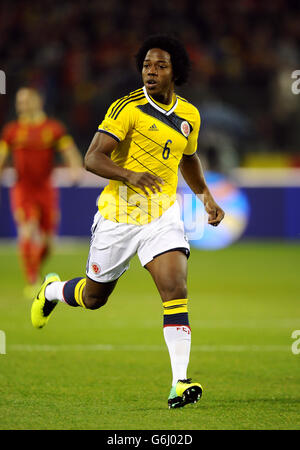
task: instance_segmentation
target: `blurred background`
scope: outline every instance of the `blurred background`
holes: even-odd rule
[[[232,235],[232,239],[254,237],[289,239],[300,239],[300,213],[294,205],[299,203],[300,169],[300,96],[292,92],[292,73],[300,68],[300,10],[298,1],[276,0],[271,1],[247,0],[196,2],[188,0],[152,0],[143,3],[137,0],[83,1],[65,1],[47,0],[36,3],[27,0],[11,1],[2,0],[0,8],[0,69],[6,73],[6,95],[0,95],[0,127],[15,117],[14,98],[16,90],[23,85],[36,87],[43,93],[48,114],[62,120],[75,140],[81,152],[85,153],[97,127],[112,101],[141,86],[141,80],[135,66],[134,56],[144,38],[153,33],[160,32],[176,34],[185,44],[193,64],[190,82],[177,92],[199,108],[202,120],[198,151],[206,171],[222,175],[223,184],[216,186],[214,175],[211,187],[217,189],[220,204],[224,199],[226,208],[233,198],[228,198],[228,190],[237,189],[233,195],[243,195],[242,211],[228,223],[224,222],[224,231]],[[15,231],[8,209],[6,189],[11,182],[8,175],[2,178],[2,191],[0,237],[14,236]],[[89,234],[89,222],[78,224],[71,219],[73,211],[64,209],[59,234],[64,235],[84,236]],[[88,189],[99,187],[99,180],[85,179],[85,189],[77,193],[77,199],[89,197],[84,203],[88,218],[94,210],[99,189],[92,194]],[[67,187],[61,186],[61,200],[63,208],[67,208],[71,195]],[[58,185],[64,179],[56,171]]]
[[[0,0],[0,69],[6,73],[6,95],[0,95],[0,129],[15,116],[14,105],[15,92],[21,86],[33,86],[44,94],[46,112],[64,123],[84,155],[110,103],[142,85],[133,57],[145,37],[156,32],[173,33],[185,43],[193,64],[190,81],[177,92],[199,108],[202,120],[198,149],[209,185],[217,201],[227,212],[224,221],[217,228],[205,225],[202,238],[190,237],[193,248],[189,262],[189,308],[193,337],[189,376],[203,384],[205,393],[199,407],[186,409],[183,414],[172,414],[165,408],[171,374],[166,347],[162,340],[162,315],[160,298],[149,274],[135,257],[128,272],[119,280],[108,306],[96,312],[61,305],[46,329],[38,332],[32,327],[29,316],[32,299],[23,294],[24,282],[18,259],[15,228],[9,204],[9,189],[14,181],[14,170],[9,164],[0,181],[0,330],[6,333],[7,355],[0,355],[1,396],[0,401],[0,429],[152,429],[167,430],[236,429],[299,429],[300,417],[299,338],[300,332],[299,285],[300,206],[300,82],[292,92],[293,73],[300,69],[300,0],[198,0],[45,0],[37,2],[26,0]],[[84,274],[89,248],[90,230],[98,196],[106,181],[83,170],[80,185],[72,186],[61,161],[57,160],[58,166],[53,175],[60,192],[61,217],[56,245],[42,272],[58,271],[63,281]],[[189,188],[179,179],[179,195],[189,194]],[[193,216],[197,202],[193,195],[188,216]]]

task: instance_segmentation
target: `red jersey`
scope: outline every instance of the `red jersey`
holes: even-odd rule
[[[54,166],[54,159],[55,147],[59,139],[63,137],[66,133],[65,127],[58,121],[50,118],[46,118],[39,124],[26,123],[15,121],[9,123],[4,127],[1,139],[7,144],[12,154],[13,161],[17,176],[17,183],[30,187],[35,187],[49,184],[51,172]]]

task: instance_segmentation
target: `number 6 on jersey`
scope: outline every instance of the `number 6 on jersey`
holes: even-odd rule
[[[170,150],[170,148],[168,146],[169,143],[172,143],[172,140],[167,140],[164,147],[162,154],[163,159],[165,159],[165,160],[169,158]]]

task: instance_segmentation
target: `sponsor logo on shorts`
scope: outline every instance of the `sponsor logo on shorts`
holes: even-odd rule
[[[94,272],[95,275],[99,275],[101,270],[100,271],[100,266],[96,263],[91,263],[91,267],[93,272]]]

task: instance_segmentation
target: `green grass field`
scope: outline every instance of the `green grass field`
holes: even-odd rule
[[[204,393],[200,403],[176,410],[167,410],[167,400],[171,379],[169,359],[162,332],[162,309],[161,302],[149,274],[141,267],[137,259],[133,260],[130,269],[120,280],[108,304],[100,310],[90,311],[59,304],[47,327],[42,330],[33,329],[30,320],[30,302],[22,297],[23,281],[14,244],[0,244],[0,329],[6,333],[6,354],[0,354],[0,429],[133,430],[181,430],[300,429],[300,356],[292,353],[292,331],[300,328],[299,283],[300,244],[262,243],[240,243],[216,252],[193,251],[189,261],[189,312],[192,331],[192,348],[188,375],[203,385]],[[45,271],[58,271],[63,279],[83,275],[88,249],[88,241],[80,244],[58,243]]]

